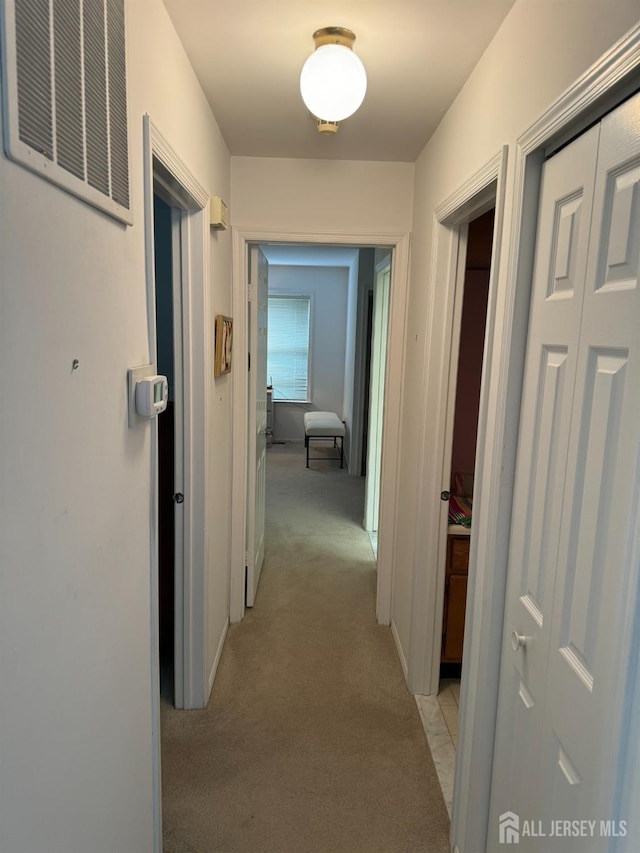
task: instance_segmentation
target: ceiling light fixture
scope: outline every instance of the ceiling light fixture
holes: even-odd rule
[[[333,123],[341,121],[355,113],[362,103],[366,92],[367,78],[364,65],[352,49],[356,36],[351,30],[341,27],[328,27],[317,30],[313,35],[315,49],[303,66],[300,79],[300,85],[302,97],[307,107],[316,118]]]

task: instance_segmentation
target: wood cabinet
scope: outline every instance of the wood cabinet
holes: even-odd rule
[[[441,661],[445,663],[460,663],[462,659],[468,572],[470,535],[468,531],[460,534],[456,533],[448,533],[447,548],[443,626]]]

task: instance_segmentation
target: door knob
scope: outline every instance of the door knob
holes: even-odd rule
[[[173,495],[173,501],[178,504],[180,504],[184,502],[184,494],[179,492]]]
[[[526,647],[529,642],[532,638],[528,636],[523,635],[514,630],[511,634],[511,644],[514,651],[516,651],[521,647]]]

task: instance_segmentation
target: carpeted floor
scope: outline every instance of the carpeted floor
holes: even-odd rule
[[[167,853],[433,853],[448,851],[449,821],[415,702],[407,691],[390,630],[375,621],[375,567],[368,538],[362,529],[363,479],[350,477],[334,463],[317,462],[305,470],[302,445],[276,445],[268,451],[266,556],[256,604],[241,623],[230,628],[209,706],[203,711],[180,712],[162,703],[162,750],[164,849]]]

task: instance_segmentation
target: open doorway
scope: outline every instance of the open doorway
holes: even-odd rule
[[[341,468],[344,450],[345,476],[362,481],[362,503],[358,522],[371,536],[375,560],[380,500],[386,364],[391,283],[391,249],[317,245],[261,244],[258,251],[267,263],[268,347],[266,375],[268,446],[287,444],[293,449],[306,443],[304,419],[307,412],[332,412],[345,434],[325,447],[314,441],[314,452],[321,463],[324,454],[333,455]],[[263,368],[257,324],[262,300],[258,271],[253,262],[257,247],[251,249],[248,323],[250,360],[249,405],[249,486],[252,490],[254,410],[261,410],[263,399],[256,392],[257,371]],[[252,529],[265,515],[253,507],[252,495],[247,508],[247,606],[253,606],[259,569],[251,543],[262,540],[263,532]],[[255,479],[256,499],[260,480],[258,466]]]
[[[167,376],[169,391],[167,408],[158,418],[158,593],[159,615],[160,691],[162,697],[171,704],[175,702],[174,679],[174,628],[176,548],[175,493],[176,424],[174,338],[174,304],[172,210],[158,195],[154,194],[154,227],[153,231],[156,302],[156,361],[158,373]]]
[[[443,613],[440,674],[442,678],[459,680],[461,674],[468,575],[479,408],[493,238],[495,208],[468,223],[461,293],[461,305],[455,319],[454,340],[458,342],[457,355],[452,353],[452,381],[449,394],[454,401],[452,421],[449,428],[450,462],[445,458],[444,481],[448,471],[450,485]]]
[[[205,584],[205,471],[193,461],[205,458],[205,374],[209,345],[205,290],[208,277],[209,239],[208,196],[148,116],[143,117],[145,173],[144,190],[148,338],[150,346],[146,359],[169,377],[174,417],[169,412],[161,426],[154,417],[148,425],[151,462],[150,503],[150,640],[152,723],[154,832],[156,849],[162,848],[160,730],[161,680],[165,698],[173,685],[173,702],[177,708],[204,708],[210,691],[205,674],[205,617],[203,589]],[[164,665],[161,676],[161,649]]]
[[[435,395],[439,400],[433,423],[433,439],[423,461],[422,508],[428,521],[417,532],[417,552],[424,555],[426,569],[420,580],[433,579],[429,591],[418,583],[412,612],[415,619],[414,644],[408,677],[422,715],[427,738],[433,749],[438,740],[443,747],[438,772],[445,801],[451,813],[453,807],[458,728],[458,705],[475,685],[469,681],[469,666],[465,663],[465,683],[460,681],[465,629],[467,582],[473,589],[477,584],[476,548],[482,529],[477,526],[449,529],[449,511],[452,490],[467,496],[475,514],[482,506],[483,449],[487,433],[486,384],[492,365],[486,354],[491,352],[496,312],[496,281],[499,268],[505,157],[504,148],[464,185],[437,208],[437,239],[433,278],[442,285],[439,292],[446,321],[439,328],[434,326],[427,347],[428,358],[433,367],[429,375],[438,385],[424,390],[433,410]],[[468,420],[462,456],[456,455],[457,467],[468,468],[452,488],[453,445],[458,386],[464,395],[465,382],[458,383],[459,374],[465,372],[465,362],[473,362],[472,390],[465,401]],[[475,313],[480,302],[482,318],[473,331],[461,329],[467,291],[467,315]],[[419,595],[427,596],[429,624]],[[475,653],[471,645],[463,651],[465,661]],[[459,676],[452,682],[441,681],[441,674]],[[457,624],[447,624],[446,616],[459,619]],[[443,662],[443,649],[446,657],[460,658]],[[450,538],[450,533],[459,534],[461,539]],[[475,339],[475,346],[464,347]],[[466,339],[460,352],[462,336]],[[470,405],[474,415],[469,419]],[[453,602],[445,600],[445,592]],[[480,281],[479,289],[472,287]]]
[[[387,363],[387,390],[384,414],[385,446],[382,463],[376,608],[378,623],[391,625],[391,601],[393,557],[395,542],[401,399],[400,395],[405,334],[409,252],[409,234],[351,233],[339,234],[339,245],[347,248],[386,246],[393,250],[393,263]],[[232,622],[241,621],[245,612],[246,557],[246,529],[248,497],[247,442],[249,415],[249,377],[246,371],[235,371],[233,375],[234,399],[234,433],[243,439],[234,442],[233,461],[234,482],[240,486],[234,491],[232,507],[232,558],[230,616]],[[248,340],[247,303],[249,295],[248,276],[249,244],[314,244],[328,246],[336,246],[336,234],[316,231],[302,235],[296,232],[248,230],[238,227],[234,231],[234,317],[239,319],[234,325],[234,345],[239,358],[248,358]]]
[[[438,688],[435,696],[418,696],[417,701],[423,717],[428,741],[433,749],[437,732],[443,746],[438,772],[446,804],[450,814],[453,804],[453,783],[457,744],[467,592],[470,576],[470,557],[477,440],[480,406],[482,371],[485,354],[485,338],[494,232],[495,207],[461,226],[455,289],[446,430],[442,482],[450,486],[441,493],[441,498],[448,506],[445,546],[440,570],[443,586]]]

